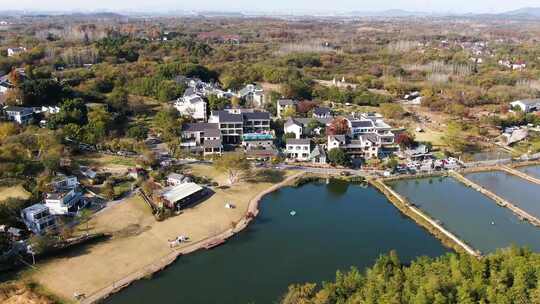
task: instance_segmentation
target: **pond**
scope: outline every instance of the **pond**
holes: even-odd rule
[[[337,269],[348,270],[352,265],[363,269],[372,264],[379,255],[396,249],[402,261],[409,261],[420,255],[437,256],[449,251],[435,238],[402,214],[377,190],[338,182],[327,184],[308,184],[298,188],[287,187],[266,196],[261,203],[261,214],[248,228],[219,247],[183,257],[151,279],[139,281],[104,302],[110,304],[161,303],[274,303],[285,293],[289,284],[333,280]],[[292,210],[297,211],[295,216],[289,215]]]
[[[511,158],[511,154],[508,152],[504,150],[500,149],[495,149],[497,150],[490,150],[473,153],[469,155],[468,155],[472,161],[488,161],[493,160],[506,159]]]
[[[482,186],[503,198],[504,198],[525,211],[536,217],[540,218],[540,185],[533,183],[521,178],[503,171],[491,171],[489,172],[483,172],[466,174],[465,176],[474,182]]]
[[[510,246],[514,244],[521,246],[526,246],[536,251],[540,251],[540,230],[527,222],[523,222],[508,209],[499,206],[492,200],[475,190],[464,185],[455,179],[447,177],[439,178],[397,181],[390,184],[392,188],[423,210],[433,218],[439,220],[448,229],[470,245],[484,253],[492,252],[499,248]]]
[[[538,178],[540,179],[540,166],[536,166],[526,166],[518,168],[516,169],[527,174],[533,177]]]

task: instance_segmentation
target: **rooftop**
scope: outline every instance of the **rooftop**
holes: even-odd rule
[[[299,145],[310,145],[311,141],[310,139],[306,138],[297,139],[295,138],[289,138],[286,140],[286,144]]]
[[[298,102],[297,101],[290,99],[280,99],[279,101],[278,99],[278,104],[281,106],[294,105]]]
[[[261,111],[257,112],[252,112],[242,113],[244,119],[249,120],[269,120],[270,118],[270,113]]]
[[[218,124],[216,123],[206,123],[200,122],[198,123],[187,123],[182,125],[182,131],[187,132],[206,132],[209,130],[218,130]]]
[[[204,189],[200,186],[191,182],[187,182],[189,183],[184,183],[176,186],[164,188],[162,192],[161,196],[169,202],[174,203],[188,197],[193,194]]]

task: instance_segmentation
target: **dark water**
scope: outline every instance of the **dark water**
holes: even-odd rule
[[[183,257],[168,268],[151,279],[137,282],[105,302],[111,304],[162,303],[235,303],[274,303],[287,290],[287,286],[292,283],[317,282],[333,280],[337,269],[347,270],[353,265],[362,268],[371,265],[379,255],[396,249],[402,261],[408,261],[420,255],[436,256],[449,252],[435,238],[399,213],[382,194],[373,189],[339,183],[326,184],[310,184],[297,188],[285,188],[263,198],[260,216],[244,231],[220,247]],[[289,216],[290,210],[296,210],[296,216]]]
[[[524,166],[526,167],[521,167],[516,169],[527,174],[533,177],[538,178],[540,179],[540,166]]]
[[[501,171],[493,171],[489,172],[483,172],[467,174],[466,177],[512,203],[522,209],[534,216],[540,217],[540,185],[535,184],[514,175]]]
[[[500,207],[487,197],[473,189],[466,186],[452,178],[435,178],[431,179],[405,180],[394,182],[391,186],[399,193],[404,196],[434,218],[440,220],[444,226],[470,245],[484,253],[493,252],[498,248],[507,247],[513,245],[526,246],[536,251],[540,251],[540,229],[522,221],[506,208]]]
[[[471,155],[472,160],[475,161],[485,161],[503,159],[507,159],[511,157],[511,155],[509,152],[502,150],[492,150],[490,151],[484,151],[475,153]]]

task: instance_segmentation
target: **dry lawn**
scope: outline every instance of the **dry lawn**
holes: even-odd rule
[[[17,186],[5,187],[0,187],[0,202],[5,200],[9,198],[15,198],[26,199],[30,197],[30,193],[27,192],[22,186],[23,185],[15,185]]]
[[[92,153],[90,154],[86,154],[76,159],[79,164],[95,168],[99,171],[103,171],[110,172],[116,174],[123,174],[127,173],[128,169],[136,165],[134,158],[130,158],[121,156],[109,155],[105,155],[97,153]]]
[[[29,274],[33,280],[44,286],[47,290],[65,298],[71,298],[75,292],[90,294],[148,265],[171,252],[167,240],[182,234],[189,236],[192,242],[199,241],[228,229],[245,215],[250,200],[273,184],[268,182],[247,183],[243,182],[229,188],[219,189],[208,199],[186,210],[180,215],[168,219],[162,222],[157,222],[139,197],[133,197],[100,213],[90,221],[90,227],[95,231],[109,232],[114,235],[112,239],[86,248],[84,252],[54,259],[38,264],[39,270]],[[220,183],[225,180],[225,176],[216,172],[211,166],[197,165],[191,168],[193,172],[211,177]],[[235,205],[236,209],[228,209],[224,207],[227,202]]]

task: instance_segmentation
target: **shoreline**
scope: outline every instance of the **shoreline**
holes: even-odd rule
[[[296,180],[302,177],[307,172],[299,172],[268,188],[259,193],[249,201],[246,213],[242,219],[236,224],[234,228],[230,228],[217,234],[198,241],[185,247],[179,248],[168,254],[134,272],[108,286],[102,288],[78,301],[83,304],[89,304],[96,303],[107,298],[132,284],[134,282],[148,277],[164,269],[176,261],[180,256],[189,254],[202,249],[216,242],[226,240],[246,229],[251,222],[259,213],[259,204],[263,197],[286,186],[290,185]]]

